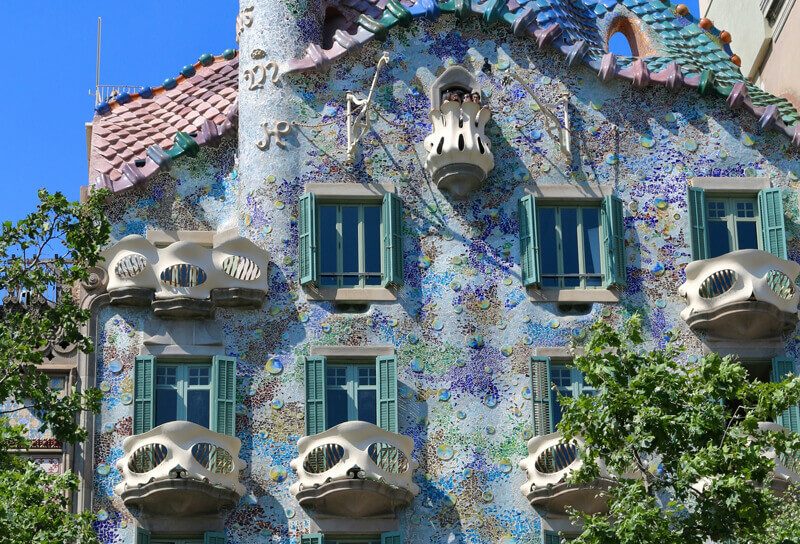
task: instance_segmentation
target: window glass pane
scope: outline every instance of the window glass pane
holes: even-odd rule
[[[376,385],[376,369],[373,367],[362,367],[364,366],[358,368],[358,385]]]
[[[566,275],[579,273],[579,260],[577,230],[577,208],[560,208],[563,263],[563,273]],[[576,277],[572,278],[565,278],[564,282],[564,286],[569,287],[575,287],[580,285],[580,279]]]
[[[730,242],[727,222],[723,221],[708,221],[709,252],[709,256],[714,257],[722,255],[730,252]]]
[[[359,272],[359,260],[358,247],[359,243],[358,230],[359,206],[341,206],[342,224],[342,271],[346,274]],[[358,284],[358,275],[345,275],[342,281],[344,286],[352,286]]]
[[[155,427],[165,423],[177,420],[178,393],[176,389],[164,389],[156,388],[156,416]]]
[[[337,235],[336,227],[337,217],[337,210],[336,206],[319,206],[319,248],[320,280],[322,285],[336,285],[337,281],[335,275],[337,272]]]
[[[364,242],[365,272],[378,274],[375,276],[367,276],[364,282],[368,285],[380,285],[381,281],[381,253],[382,249],[381,236],[381,208],[377,206],[366,206],[364,209]]]
[[[157,366],[156,371],[156,385],[176,386],[176,377],[177,367],[171,366]]]
[[[201,390],[189,390],[187,401],[187,420],[207,428],[209,427],[210,401],[210,391],[206,389]]]
[[[754,221],[736,221],[738,249],[758,249],[757,226]]]
[[[736,216],[742,218],[755,218],[755,204],[752,202],[736,202]]]
[[[346,376],[346,367],[328,367],[326,370],[326,374],[327,386],[345,386],[347,381]]]
[[[558,286],[558,280],[552,276],[558,274],[558,258],[555,208],[538,208],[537,212],[538,216],[538,231],[540,255],[542,280],[543,286]]]
[[[585,271],[586,274],[601,274],[600,226],[600,217],[599,208],[582,208]],[[586,279],[586,286],[599,286],[601,282],[601,277]]]
[[[348,397],[346,389],[327,389],[327,395],[326,412],[328,429],[348,420]]]
[[[189,370],[189,385],[196,385],[201,386],[210,384],[210,368],[206,367],[190,367]]]
[[[357,393],[358,419],[361,421],[365,421],[373,424],[377,424],[376,413],[376,389],[367,389],[363,390],[359,389]]]
[[[707,203],[707,219],[724,219],[726,215],[725,208],[725,201],[715,201],[709,200]]]

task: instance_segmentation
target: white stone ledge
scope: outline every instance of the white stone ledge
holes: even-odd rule
[[[344,303],[354,303],[393,302],[397,300],[395,292],[390,289],[379,287],[351,288],[345,288],[325,287],[319,288],[311,287],[306,289],[309,300],[320,301],[330,301]]]
[[[703,189],[707,191],[716,192],[735,193],[739,192],[746,193],[754,193],[771,186],[769,178],[763,177],[699,177],[690,179],[690,185],[695,188]]]
[[[613,186],[606,184],[601,185],[595,184],[585,184],[536,184],[531,188],[526,189],[526,193],[533,195],[538,199],[549,200],[583,200],[598,201],[609,195],[613,194]]]
[[[322,346],[311,346],[309,351],[312,356],[323,356],[331,358],[338,358],[357,359],[361,358],[368,359],[374,359],[379,356],[394,355],[395,351],[394,346],[367,346],[361,347],[357,346],[337,345],[324,345]]]
[[[575,289],[543,288],[539,289],[535,288],[529,288],[528,293],[531,300],[535,302],[585,303],[615,303],[620,301],[619,292],[615,289]]]
[[[369,183],[365,184],[351,183],[310,183],[305,186],[306,193],[313,193],[317,199],[322,201],[331,200],[350,200],[373,199],[378,200],[382,199],[385,194],[395,192],[395,187],[394,183]]]

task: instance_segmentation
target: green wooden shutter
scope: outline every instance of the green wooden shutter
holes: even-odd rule
[[[535,197],[532,195],[526,195],[520,199],[518,207],[519,219],[519,231],[520,251],[521,271],[523,283],[526,286],[536,285],[540,283],[540,272],[539,251]]]
[[[155,358],[152,356],[138,356],[135,361],[134,372],[134,405],[133,428],[134,434],[142,434],[152,429],[155,418],[155,404],[154,399],[155,381],[154,377],[155,371]]]
[[[708,258],[708,239],[706,209],[705,194],[703,189],[690,187],[688,190],[688,205],[691,239],[692,260],[702,260]]]
[[[602,208],[605,258],[604,283],[605,287],[615,286],[622,287],[626,286],[626,272],[624,236],[623,205],[621,199],[612,195],[604,196]]]
[[[305,407],[306,435],[311,436],[322,432],[327,429],[326,417],[326,361],[324,357],[306,357],[304,364],[306,398]]]
[[[775,357],[772,361],[771,381],[776,382],[782,382],[787,376],[787,374],[795,374],[793,360],[785,357]],[[800,406],[796,405],[790,407],[777,417],[777,423],[794,432],[800,432]]]
[[[531,390],[531,394],[533,402],[533,411],[534,419],[533,423],[534,431],[534,435],[539,436],[549,434],[553,432],[553,412],[551,404],[551,375],[550,368],[551,362],[549,357],[533,356],[530,362]]]
[[[311,193],[304,193],[299,200],[299,217],[298,222],[299,256],[300,282],[303,285],[316,283],[318,278],[317,265],[317,231],[316,208],[315,196]]]
[[[382,285],[385,287],[389,285],[399,286],[403,285],[403,249],[402,226],[402,202],[395,193],[386,193],[383,199],[382,212],[384,257],[383,262],[383,276]]]
[[[544,530],[543,533],[543,544],[561,544],[561,539],[558,533],[559,532],[549,531]]]
[[[320,533],[314,533],[316,534],[302,535],[301,538],[301,544],[324,544],[324,536]]]
[[[204,544],[226,544],[227,540],[224,533],[216,532],[205,532],[204,535]]]
[[[149,531],[141,528],[136,528],[136,544],[150,544],[151,535]]]
[[[381,544],[402,544],[402,537],[400,532],[385,532],[381,534]]]
[[[763,250],[783,259],[787,259],[787,247],[782,196],[781,188],[762,189],[758,195],[758,205],[761,224]]]
[[[212,371],[212,383],[211,424],[211,430],[226,435],[235,436],[236,375],[236,359],[227,357],[217,356],[213,358]]]
[[[397,369],[396,358],[393,356],[381,356],[376,358],[376,372],[378,384],[377,421],[380,427],[387,431],[397,433],[398,431],[397,382]]]

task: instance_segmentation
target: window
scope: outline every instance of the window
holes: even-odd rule
[[[235,434],[235,404],[236,384],[235,359],[220,356],[214,357],[210,363],[184,363],[168,361],[158,361],[152,356],[141,356],[136,359],[134,371],[134,434],[142,434],[155,427],[171,421],[189,421],[208,428],[213,431],[231,435]]]
[[[136,544],[226,544],[227,540],[224,533],[214,532],[205,532],[202,536],[191,538],[179,537],[165,537],[151,536],[150,532],[142,528],[138,528],[136,534]]]
[[[364,421],[377,425],[390,432],[397,432],[397,370],[395,356],[381,356],[369,363],[328,362],[325,357],[306,357],[305,364],[306,396],[306,427],[307,435],[317,434],[346,421]]]
[[[689,189],[688,197],[692,253],[693,261],[716,257],[733,251],[747,249],[761,249],[784,259],[787,258],[786,240],[782,194],[780,189],[763,189],[757,193],[757,197],[733,196],[716,193],[707,194],[704,189],[693,187]]]
[[[557,204],[538,201],[533,195],[527,195],[519,201],[520,251],[523,282],[527,286],[567,288],[593,288],[625,285],[624,232],[622,201],[616,197],[608,196],[596,204]]]
[[[301,284],[322,287],[346,287],[351,288],[402,285],[403,273],[403,259],[401,225],[402,221],[402,203],[394,193],[385,193],[381,204],[374,200],[359,202],[338,202],[327,197],[318,202],[314,193],[306,193],[300,198],[299,229],[299,260]]]
[[[321,286],[348,287],[380,286],[382,282],[382,241],[381,205],[332,205],[326,204],[318,206],[319,222],[319,274]]]
[[[547,287],[598,287],[602,285],[602,264],[600,226],[600,206],[542,206],[537,209],[539,231],[541,262],[541,285]]]
[[[770,382],[780,382],[784,380],[788,374],[795,374],[795,363],[793,359],[785,357],[776,357],[769,361],[742,361],[742,365],[747,369],[749,379],[753,381]],[[795,405],[790,407],[777,417],[776,423],[781,425],[794,432],[800,432],[800,406]],[[738,407],[733,405],[728,407],[733,411]]]
[[[318,534],[303,535],[301,538],[301,544],[402,544],[403,542],[401,533],[397,532],[385,532],[379,535],[347,536],[327,536],[317,533]]]
[[[531,379],[531,393],[534,406],[534,431],[537,436],[545,435],[555,432],[557,424],[561,421],[562,413],[558,395],[576,397],[583,394],[594,395],[596,390],[584,382],[582,374],[578,370],[561,363],[552,363],[550,357],[538,357],[531,357],[530,375]]]

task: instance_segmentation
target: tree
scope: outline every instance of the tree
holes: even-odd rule
[[[664,349],[645,350],[640,316],[634,316],[619,329],[604,321],[595,322],[583,356],[576,357],[575,364],[587,383],[596,388],[596,395],[561,399],[565,412],[559,428],[567,441],[579,436],[586,443],[582,452],[583,466],[571,476],[574,483],[592,483],[599,475],[599,462],[603,462],[611,474],[621,475],[609,491],[609,514],[587,515],[575,512],[575,518],[585,525],[575,544],[704,544],[710,542],[782,544],[800,542],[797,494],[791,490],[779,495],[770,488],[774,463],[765,452],[796,459],[800,451],[800,436],[794,433],[759,429],[759,422],[774,421],[783,410],[800,401],[800,378],[793,377],[776,384],[749,380],[746,369],[733,358],[710,354],[694,362],[685,358],[679,345],[669,342]]]
[[[106,191],[94,191],[84,204],[70,202],[60,193],[52,194],[39,190],[40,203],[35,211],[16,223],[4,222],[0,234],[0,292],[4,297],[0,312],[0,398],[6,401],[0,408],[0,541],[19,543],[96,543],[89,513],[71,514],[69,496],[77,489],[78,481],[75,474],[51,475],[14,454],[14,450],[27,449],[30,445],[30,429],[22,425],[12,425],[8,416],[23,409],[33,413],[40,422],[39,431],[49,430],[55,439],[63,443],[76,443],[86,438],[86,431],[78,424],[78,415],[85,410],[97,411],[101,394],[94,389],[68,391],[65,395],[50,388],[48,377],[37,368],[49,356],[53,345],[74,345],[86,354],[93,349],[92,340],[81,333],[90,316],[89,311],[79,307],[72,293],[72,287],[88,280],[90,268],[100,260],[99,252],[108,240],[110,227],[102,209]]]

